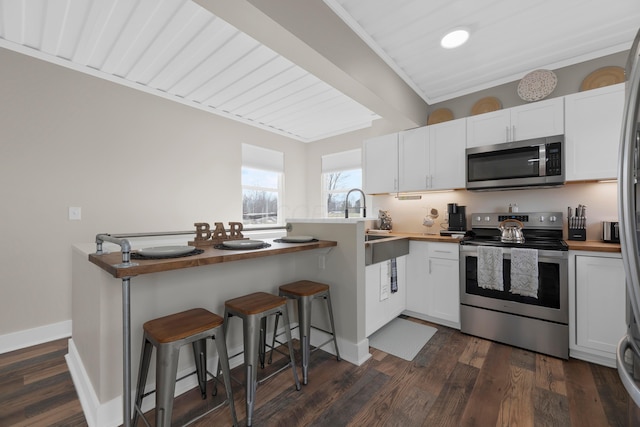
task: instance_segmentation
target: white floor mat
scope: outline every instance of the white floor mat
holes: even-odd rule
[[[369,345],[374,348],[396,356],[406,360],[411,361],[436,332],[435,328],[400,318],[395,318],[390,322],[369,337]]]

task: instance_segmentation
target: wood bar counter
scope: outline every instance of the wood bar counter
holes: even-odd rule
[[[72,332],[67,359],[89,425],[131,425],[127,415],[131,413],[131,379],[136,377],[143,322],[187,309],[202,307],[214,313],[223,313],[225,300],[247,293],[259,291],[277,293],[278,285],[301,279],[321,279],[325,271],[319,268],[319,258],[332,257],[331,252],[339,245],[337,241],[322,240],[303,243],[280,243],[270,239],[261,239],[271,247],[259,249],[240,250],[203,248],[204,252],[185,257],[162,259],[131,259],[128,265],[123,262],[123,253],[114,245],[103,248],[111,253],[96,254],[96,245],[80,244],[72,246]],[[240,333],[228,336],[229,354],[235,353],[242,344]],[[180,358],[179,377],[194,370],[189,357]],[[175,390],[179,394],[193,387],[187,380]],[[348,293],[353,284],[347,282],[342,290]],[[156,381],[150,372],[149,384]],[[212,359],[217,354],[211,350]]]
[[[115,278],[132,277],[140,275],[208,265],[292,253],[322,248],[329,248],[337,245],[336,241],[319,241],[304,243],[277,243],[272,240],[268,239],[264,242],[271,244],[270,248],[246,250],[229,250],[210,248],[204,248],[204,253],[187,257],[147,260],[133,260],[136,265],[128,267],[118,266],[122,261],[121,251],[101,255],[89,254],[89,261],[106,271]]]

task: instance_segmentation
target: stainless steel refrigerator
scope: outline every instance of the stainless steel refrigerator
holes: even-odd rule
[[[617,351],[617,369],[622,382],[629,395],[629,426],[640,426],[640,328],[638,324],[640,319],[640,184],[636,181],[640,175],[640,48],[640,30],[631,48],[626,68],[625,108],[623,118],[619,157],[618,186],[618,204],[621,235],[620,240],[626,277],[627,301],[627,333],[620,341]]]

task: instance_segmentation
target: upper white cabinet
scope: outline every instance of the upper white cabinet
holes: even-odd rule
[[[566,122],[565,143],[565,164],[567,181],[615,178],[617,174],[618,151],[624,104],[624,84],[619,84],[565,96],[565,118]]]
[[[467,118],[467,148],[541,137],[564,134],[564,98],[554,98],[503,110],[478,115]]]
[[[465,156],[466,134],[466,120],[465,118],[428,126],[430,146],[429,153],[430,175],[429,190],[440,190],[461,188],[465,188]]]
[[[394,133],[365,140],[363,145],[364,159],[364,192],[368,194],[391,193],[399,191],[398,184],[398,133]]]
[[[465,188],[464,164],[465,160],[466,118],[447,122],[374,138],[364,141],[364,158],[365,192],[370,194]]]
[[[399,133],[399,167],[398,169],[399,191],[420,191],[428,188],[430,175],[429,152],[429,131],[427,127],[422,127],[405,131]]]

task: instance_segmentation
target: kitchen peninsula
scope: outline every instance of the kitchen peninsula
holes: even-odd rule
[[[364,329],[364,236],[366,228],[372,227],[372,221],[359,219],[307,220],[288,220],[291,235],[307,235],[316,237],[319,242],[299,243],[278,243],[271,239],[264,239],[272,247],[245,251],[217,250],[209,247],[201,254],[183,258],[156,260],[135,260],[137,266],[120,268],[121,256],[118,246],[106,244],[104,249],[115,252],[96,256],[96,244],[77,244],[72,247],[72,301],[73,329],[67,358],[86,417],[95,421],[95,425],[117,425],[122,422],[123,362],[122,278],[130,277],[131,377],[136,379],[143,323],[154,318],[195,307],[202,307],[219,314],[224,313],[224,301],[256,290],[276,293],[279,285],[304,278],[330,284],[340,354],[344,360],[359,365],[370,357]],[[230,324],[228,339],[229,354],[235,354],[242,346],[241,326]],[[193,363],[186,353],[180,359],[179,376],[191,372]],[[327,320],[323,310],[315,310],[313,323],[323,326]],[[182,393],[196,385],[189,380],[178,382],[177,393]],[[323,342],[325,337],[320,334],[312,336],[312,344]],[[239,357],[230,362],[238,366],[241,362]],[[147,243],[132,244],[135,250]],[[154,384],[152,376],[148,382]]]

